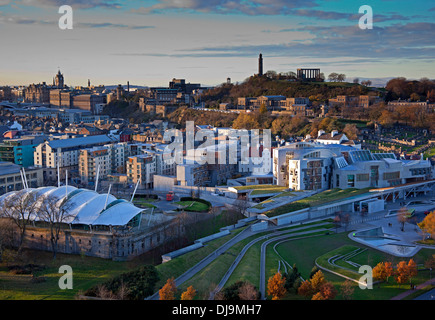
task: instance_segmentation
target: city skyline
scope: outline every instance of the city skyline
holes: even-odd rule
[[[14,1],[0,0],[0,27],[2,31],[2,58],[3,62],[0,85],[26,85],[43,82],[51,83],[52,76],[60,69],[65,76],[65,84],[86,86],[89,78],[92,84],[115,85],[119,83],[146,86],[166,85],[169,79],[180,78],[206,85],[217,85],[231,78],[233,82],[240,82],[257,72],[258,54],[263,53],[264,71],[293,72],[302,67],[319,68],[326,76],[332,72],[344,73],[349,78],[384,78],[401,76],[418,79],[422,77],[435,78],[433,44],[435,6],[425,1],[414,1],[410,8],[408,1],[316,1],[254,0],[235,2],[226,0],[204,1],[175,1],[171,0],[153,1],[68,1],[74,12],[73,30],[60,30],[58,26],[60,1],[54,0],[35,1],[29,0]],[[361,5],[370,5],[373,9],[374,25],[372,30],[361,30],[357,25],[361,15],[358,10]]]

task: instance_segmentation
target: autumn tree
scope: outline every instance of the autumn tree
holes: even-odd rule
[[[304,281],[298,289],[298,294],[307,297],[312,296],[312,300],[331,300],[335,298],[337,292],[335,288],[332,283],[327,281],[324,277],[323,272],[319,270],[313,275],[311,279]]]
[[[240,300],[257,300],[259,295],[259,293],[258,291],[252,283],[246,281],[243,284],[239,289],[239,296]]]
[[[348,139],[352,140],[356,140],[358,137],[359,130],[355,124],[346,124],[343,130],[343,132],[348,138]]]
[[[298,291],[298,295],[301,295],[307,297],[311,296],[314,294],[313,289],[311,285],[311,284],[310,280],[306,280],[302,282],[302,283],[299,287],[297,293]]]
[[[314,292],[316,292],[320,291],[321,287],[326,283],[323,272],[320,270],[314,274],[310,281]]]
[[[396,268],[395,277],[396,282],[400,285],[405,283],[409,280],[409,276],[408,265],[406,262],[407,261],[401,261],[397,264]]]
[[[174,278],[173,277],[168,279],[166,283],[159,291],[160,300],[175,300],[175,294],[177,289],[176,286]]]
[[[401,231],[404,231],[405,223],[407,222],[408,210],[405,208],[400,208],[397,215],[397,219],[399,223],[401,226]]]
[[[384,262],[379,262],[373,269],[373,277],[375,280],[382,281],[386,281],[387,277],[387,274]]]
[[[341,295],[344,300],[351,300],[353,296],[355,288],[351,280],[346,279],[341,285],[340,287],[340,291]]]
[[[319,292],[325,300],[332,300],[336,297],[337,293],[337,292],[334,286],[331,282],[326,282],[326,281],[320,286],[319,291]]]
[[[193,300],[196,294],[196,290],[192,287],[194,286],[189,286],[186,290],[186,291],[181,294],[181,300]]]
[[[287,291],[285,288],[285,283],[286,279],[282,276],[280,272],[277,272],[274,276],[270,277],[268,281],[268,295],[272,296],[272,300],[278,300],[283,297],[286,293]]]
[[[408,268],[408,276],[411,283],[412,283],[412,278],[414,278],[418,273],[417,265],[413,259],[410,259],[407,266]]]
[[[435,239],[435,211],[434,211],[430,213],[423,219],[423,221],[417,224],[419,227],[423,232],[423,236],[429,235],[432,239]]]

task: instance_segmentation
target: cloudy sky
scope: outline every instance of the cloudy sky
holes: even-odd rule
[[[63,72],[67,85],[86,85],[89,78],[92,84],[124,84],[129,80],[131,84],[150,86],[167,85],[171,78],[184,78],[189,82],[211,85],[221,84],[229,76],[233,82],[242,81],[257,71],[257,57],[262,52],[264,59],[264,69],[280,72],[294,71],[301,67],[318,67],[327,75],[332,72],[345,73],[349,79],[404,76],[408,78],[435,77],[435,2],[426,0],[209,0],[149,0],[144,1],[62,0],[0,0],[0,85],[25,85],[45,81],[50,83],[58,68]],[[373,8],[374,28],[362,30],[357,26],[361,15],[358,11],[361,5],[369,5]],[[73,8],[73,30],[61,30],[57,24],[62,15],[58,13],[59,7],[66,4]]]

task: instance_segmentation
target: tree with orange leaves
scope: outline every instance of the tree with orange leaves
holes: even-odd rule
[[[298,291],[298,295],[301,295],[307,297],[312,296],[314,293],[311,284],[310,280],[304,280],[300,286],[299,285]]]
[[[159,291],[160,300],[175,300],[175,294],[177,289],[176,286],[174,278],[172,277],[173,278],[169,278],[166,283]]]
[[[411,284],[412,282],[412,278],[416,276],[418,274],[417,265],[413,259],[410,259],[407,266],[408,268],[408,276],[410,280]]]
[[[401,261],[397,264],[396,269],[395,276],[396,282],[400,285],[407,282],[409,278],[408,265],[406,262],[407,261]]]
[[[429,235],[432,239],[435,239],[435,211],[433,211],[426,216],[423,221],[417,224],[419,227],[423,232],[423,236]]]
[[[334,286],[331,282],[325,282],[321,285],[319,293],[322,295],[325,300],[330,300],[334,299],[337,294],[337,292]]]
[[[268,295],[272,295],[272,300],[278,300],[283,297],[286,293],[287,291],[284,286],[286,281],[286,278],[282,276],[280,272],[277,272],[274,276],[270,277],[268,281]]]
[[[311,279],[311,285],[314,292],[319,292],[322,286],[323,285],[327,282],[326,281],[322,272],[321,270],[317,271]]]
[[[193,300],[196,294],[196,290],[192,287],[194,286],[189,286],[186,291],[181,294],[181,300]]]

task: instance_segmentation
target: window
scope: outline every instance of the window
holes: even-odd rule
[[[354,187],[355,185],[355,175],[347,175],[347,183],[348,187]]]
[[[388,172],[384,173],[384,180],[396,180],[400,178],[400,173],[399,171],[397,172]]]
[[[369,174],[357,174],[357,182],[364,181],[369,181]]]

